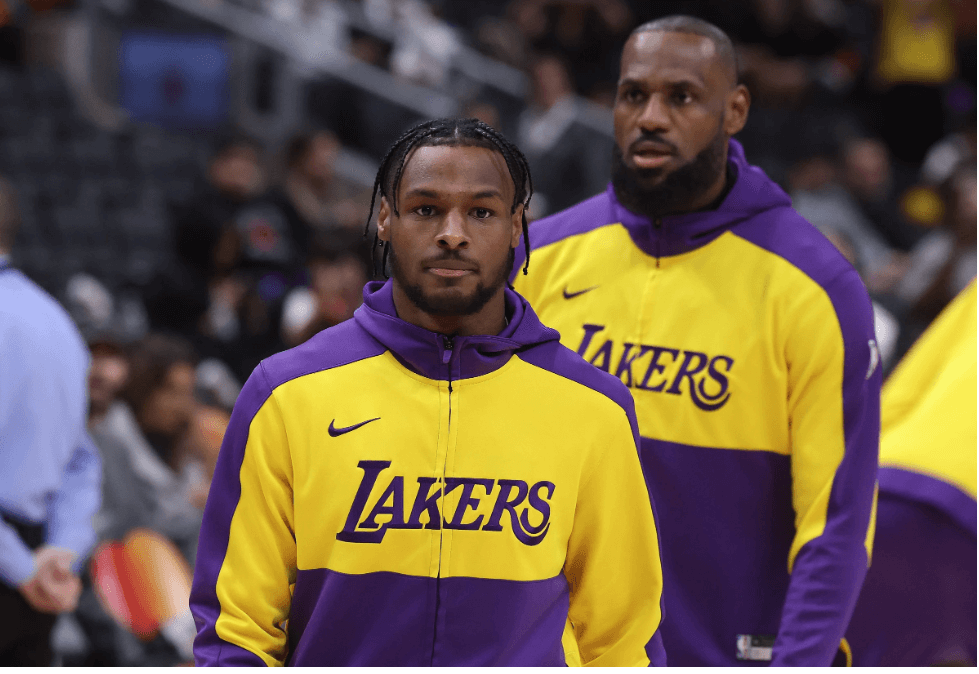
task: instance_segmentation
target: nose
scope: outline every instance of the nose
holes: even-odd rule
[[[437,239],[439,247],[451,250],[462,249],[468,247],[470,240],[466,225],[466,215],[454,209],[448,212],[442,221],[440,230]]]
[[[650,96],[644,107],[638,120],[638,126],[645,132],[651,133],[656,132],[660,132],[668,130],[670,125],[670,119],[667,108],[664,104],[660,95],[656,94]]]

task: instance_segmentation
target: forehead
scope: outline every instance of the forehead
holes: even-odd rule
[[[507,198],[512,198],[514,187],[505,161],[500,153],[484,147],[462,146],[422,146],[411,151],[407,156],[398,191],[399,199],[412,190],[423,190],[437,192],[473,193],[495,191]]]
[[[660,31],[647,31],[635,34],[628,40],[622,54],[620,78],[650,83],[692,81],[712,90],[723,87],[725,83],[726,67],[717,53],[714,43],[708,38],[697,34]]]

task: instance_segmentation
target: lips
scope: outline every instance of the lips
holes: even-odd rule
[[[424,263],[424,268],[428,272],[441,277],[450,278],[455,278],[467,275],[476,271],[477,267],[471,263],[461,260],[456,260],[449,259],[445,260],[434,260]]]
[[[675,149],[671,145],[648,140],[641,140],[632,144],[629,149],[630,156],[637,168],[643,169],[658,168],[669,162],[671,158],[675,153]]]

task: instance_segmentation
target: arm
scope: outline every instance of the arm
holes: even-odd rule
[[[0,581],[11,587],[15,588],[24,583],[34,576],[37,570],[33,553],[24,543],[12,527],[0,519]]]
[[[296,548],[293,525],[292,467],[284,426],[261,363],[246,383],[236,403],[219,455],[204,514],[190,604],[198,632],[193,648],[197,666],[283,664],[287,656],[287,635],[284,624],[289,615],[291,602],[290,585],[296,581]]]
[[[797,297],[795,311],[790,311],[794,327],[785,351],[788,364],[793,503],[796,514],[796,534],[788,557],[791,578],[773,654],[772,666],[810,665],[829,666],[840,644],[866,573],[873,533],[880,420],[881,369],[876,359],[872,311],[869,299],[855,272],[835,279],[826,292],[816,297]]]
[[[629,409],[629,422],[623,417],[609,429],[606,447],[594,453],[584,469],[564,571],[570,586],[569,619],[572,625],[582,664],[594,666],[627,666],[666,665],[666,659],[659,630],[662,615],[661,600],[663,584],[655,519],[639,459],[634,411]]]
[[[65,469],[64,478],[52,501],[49,512],[47,545],[71,551],[74,556],[72,571],[79,575],[86,557],[95,543],[93,518],[99,509],[101,501],[101,465],[98,452],[87,432],[83,428],[76,448]]]

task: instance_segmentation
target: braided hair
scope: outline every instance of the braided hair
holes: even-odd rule
[[[504,158],[515,189],[511,213],[515,212],[518,205],[523,204],[522,227],[526,258],[522,273],[526,274],[529,266],[530,248],[526,211],[533,192],[533,185],[527,160],[518,148],[492,127],[474,118],[462,119],[441,118],[421,123],[408,130],[391,146],[382,160],[373,187],[370,208],[364,235],[368,235],[378,193],[388,199],[394,213],[399,216],[396,199],[407,157],[414,148],[426,146],[456,146],[481,147],[498,152]],[[382,271],[386,268],[389,252],[389,243],[380,241],[375,231],[373,247],[381,246],[383,250],[380,267]],[[376,256],[372,254],[375,278],[378,270]]]

